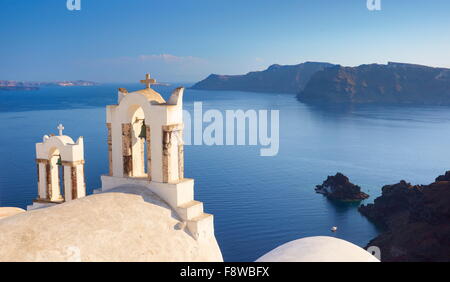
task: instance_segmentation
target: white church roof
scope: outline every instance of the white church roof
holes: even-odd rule
[[[75,144],[74,140],[70,137],[66,135],[61,135],[63,136],[51,136],[58,139],[65,145],[70,144]]]
[[[221,261],[222,257],[219,247],[214,237],[204,240],[196,240],[190,235],[173,210],[157,196],[145,188],[130,185],[116,188],[107,193],[97,194],[66,203],[43,209],[31,211],[8,217],[0,220],[0,261]]]
[[[159,103],[164,103],[166,102],[163,98],[160,93],[156,92],[154,89],[150,88],[145,88],[147,89],[144,89],[129,93],[129,94],[134,93],[138,93],[143,95],[146,96],[149,101],[155,101]]]
[[[365,250],[356,245],[344,240],[332,237],[322,236],[316,237],[308,237],[292,241],[282,245],[269,252],[258,259],[257,262],[379,262],[379,260]]]

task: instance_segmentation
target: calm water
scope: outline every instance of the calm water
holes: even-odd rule
[[[251,261],[280,244],[305,236],[327,235],[342,238],[363,246],[378,233],[376,228],[357,212],[357,205],[334,203],[315,193],[313,188],[331,174],[342,172],[371,195],[371,201],[380,194],[380,186],[397,182],[402,179],[419,184],[430,183],[437,176],[450,167],[450,159],[446,153],[450,138],[450,108],[438,107],[388,107],[378,106],[332,109],[314,108],[298,102],[293,95],[284,95],[236,92],[215,92],[187,90],[185,94],[185,109],[192,110],[194,101],[203,101],[204,110],[211,108],[222,110],[233,109],[280,109],[280,151],[276,157],[259,157],[259,147],[237,146],[186,146],[186,176],[196,179],[196,198],[204,202],[206,211],[215,214],[216,236],[226,261]],[[116,84],[95,87],[49,88],[28,92],[0,92],[0,206],[18,206],[23,208],[36,197],[35,143],[41,141],[43,134],[56,133],[56,125],[61,122],[66,126],[65,133],[75,138],[81,135],[85,137],[86,179],[89,192],[100,186],[100,175],[107,172],[107,150],[104,105],[116,103]],[[330,226],[339,226],[338,234],[330,234]],[[169,94],[169,89],[160,87],[159,91],[165,95]],[[124,85],[132,91],[138,85]]]

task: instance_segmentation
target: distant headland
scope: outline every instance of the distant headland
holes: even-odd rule
[[[438,105],[450,105],[450,69],[429,67],[425,66],[390,62],[386,65],[374,64],[349,67],[335,66],[316,73],[310,80],[305,89],[298,94],[298,99],[304,103],[363,104],[377,103],[382,104],[415,104]]]
[[[65,81],[43,82],[36,82],[16,81],[4,80],[0,80],[0,90],[10,91],[19,90],[37,90],[41,87],[50,86],[67,87],[74,86],[91,86],[98,85],[100,84],[95,82],[89,81],[80,80],[72,81]]]
[[[231,90],[238,91],[261,92],[286,93],[292,93],[296,94],[304,88],[312,76],[317,72],[334,65],[328,63],[312,62],[307,62],[296,65],[278,65],[276,64],[263,71],[250,72],[244,75],[222,75],[212,74],[205,79],[197,83],[191,87],[192,89],[207,90]]]
[[[289,93],[295,93],[301,102],[312,104],[413,104],[436,105],[450,105],[450,69],[444,68],[438,68],[412,64],[390,62],[386,64],[371,64],[349,67],[327,63],[308,62],[297,65],[272,65],[267,70],[256,72],[251,72],[245,75],[222,75],[212,74],[205,79],[195,84],[191,89],[208,90],[228,90],[258,92]]]

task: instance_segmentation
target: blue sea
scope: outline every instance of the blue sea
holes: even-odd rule
[[[271,109],[280,111],[280,153],[273,157],[260,157],[259,146],[185,146],[185,176],[195,179],[196,198],[205,203],[205,211],[215,215],[215,233],[225,261],[252,261],[281,244],[306,236],[326,235],[345,239],[364,247],[380,231],[357,212],[358,204],[341,204],[333,202],[314,192],[314,187],[336,172],[342,172],[371,196],[366,202],[370,202],[380,195],[382,185],[395,183],[403,179],[416,184],[428,184],[450,167],[450,159],[447,154],[450,141],[450,107],[386,106],[316,107],[302,104],[291,94],[249,93],[233,91],[200,91],[187,89],[185,93],[184,108],[192,112],[194,101],[203,102],[203,110]],[[116,103],[118,86],[137,91],[139,85],[111,85],[89,87],[49,87],[34,91],[0,91],[0,206],[16,206],[24,208],[37,196],[37,182],[35,158],[35,143],[41,142],[43,134],[57,133],[57,125],[62,122],[66,129],[64,133],[73,137],[85,136],[86,179],[88,192],[100,187],[100,175],[107,173],[107,134],[105,122],[105,105]],[[167,97],[173,87],[156,86],[157,90]],[[338,226],[338,233],[330,233],[331,226]]]

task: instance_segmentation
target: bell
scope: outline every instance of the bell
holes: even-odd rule
[[[57,165],[61,166],[62,164],[62,160],[60,155],[56,164]]]
[[[146,133],[147,131],[145,123],[145,121],[143,121],[141,129],[141,131],[138,137],[142,139],[146,139],[147,135]]]

